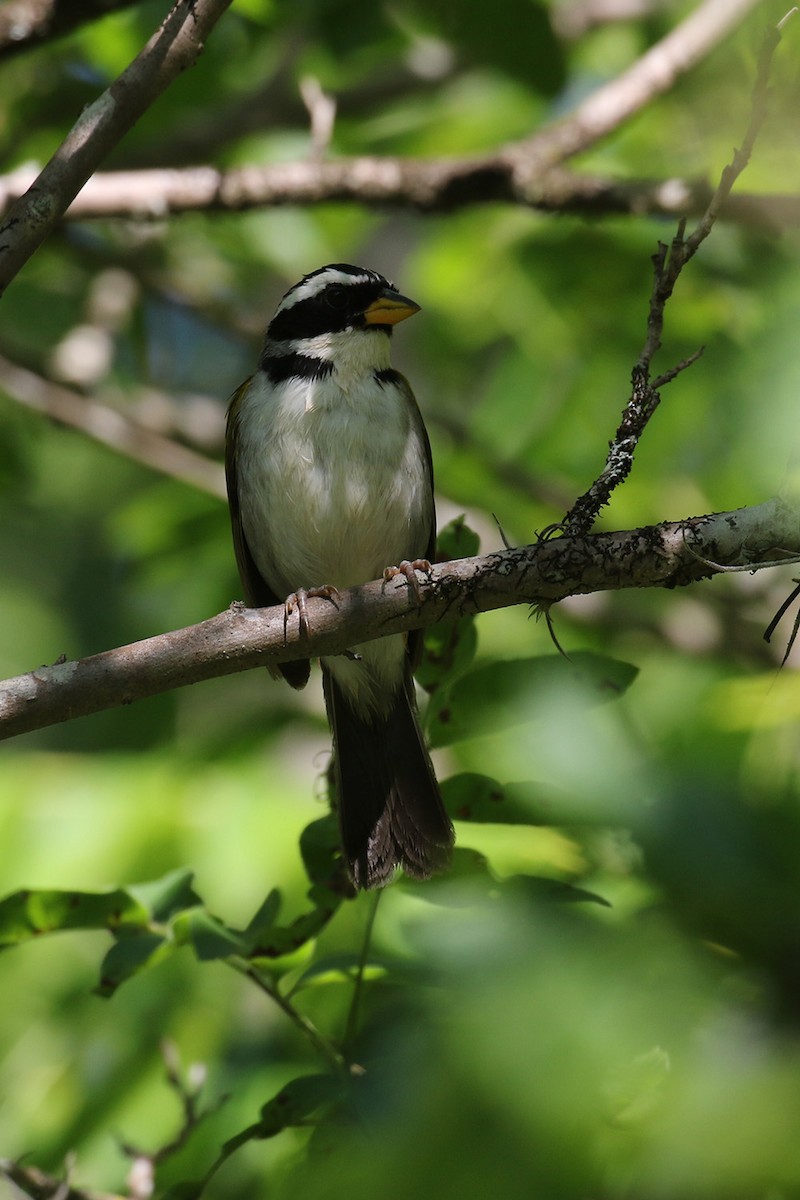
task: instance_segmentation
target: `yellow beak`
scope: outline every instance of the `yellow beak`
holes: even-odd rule
[[[413,315],[420,310],[420,306],[410,299],[394,291],[386,289],[364,312],[364,319],[367,324],[383,325],[393,325]]]

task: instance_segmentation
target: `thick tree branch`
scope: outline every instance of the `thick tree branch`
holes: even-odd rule
[[[405,583],[371,583],[343,592],[337,602],[310,600],[312,635],[307,639],[299,634],[296,618],[286,621],[283,606],[253,611],[238,605],[202,623],[80,660],[47,666],[0,684],[0,738],[5,738],[215,677],[307,657],[342,653],[352,645],[471,612],[482,612],[518,604],[553,603],[570,595],[635,587],[672,587],[697,581],[734,566],[753,569],[800,558],[800,526],[795,508],[776,498],[756,507],[621,532],[561,538],[434,567],[430,580],[421,582],[421,605],[411,602]]]
[[[84,110],[68,136],[35,181],[13,206],[0,227],[0,294],[45,239],[85,183],[107,155],[147,109],[180,73],[195,62],[207,37],[232,0],[176,0],[168,16],[135,60],[104,93]]]
[[[703,182],[678,180],[622,182],[566,171],[562,163],[610,133],[666,89],[710,51],[755,5],[758,0],[708,0],[615,80],[594,92],[574,113],[530,136],[485,155],[420,159],[369,156],[255,166],[221,171],[212,166],[96,173],[68,208],[69,219],[113,217],[159,218],[188,211],[240,210],[286,204],[305,205],[348,200],[371,206],[406,206],[421,211],[444,211],[471,204],[503,201],[555,212],[673,216],[702,213],[714,192]],[[726,201],[725,215],[728,219],[779,227],[800,221],[800,196],[743,196]],[[20,171],[0,180],[0,213],[32,184],[31,171]]]
[[[423,212],[447,211],[476,204],[506,202],[548,212],[591,216],[618,215],[670,217],[701,216],[715,191],[706,181],[681,179],[624,181],[583,174],[557,167],[547,167],[534,177],[524,177],[505,152],[480,156],[421,159],[358,157],[319,162],[303,161],[220,170],[212,166],[99,172],[88,181],[64,215],[69,221],[114,218],[148,220],[197,211],[237,211],[286,205],[308,206],[328,202],[352,201],[369,207],[401,207]],[[730,222],[776,230],[800,225],[800,194],[741,194],[727,199],[721,215]],[[31,186],[36,173],[25,167],[0,179],[0,215]]]

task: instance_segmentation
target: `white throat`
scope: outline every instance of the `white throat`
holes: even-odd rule
[[[389,336],[379,330],[350,329],[335,333],[325,333],[312,337],[273,344],[281,354],[296,353],[334,363],[335,369],[334,377],[340,388],[346,392],[355,384],[379,370],[391,367],[390,355],[391,345]]]

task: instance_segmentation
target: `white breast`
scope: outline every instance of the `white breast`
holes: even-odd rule
[[[432,518],[431,482],[419,416],[399,387],[391,383],[379,385],[371,370],[337,383],[336,374],[321,380],[287,380],[273,387],[263,373],[258,373],[241,405],[238,447],[241,515],[244,534],[260,573],[280,597],[299,588],[330,584],[343,588],[380,577],[385,566],[425,555]]]

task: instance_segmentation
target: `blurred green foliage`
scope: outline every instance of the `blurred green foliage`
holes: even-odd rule
[[[152,1153],[173,1138],[182,1117],[159,1048],[169,1038],[185,1063],[205,1062],[207,1117],[158,1171],[156,1196],[181,1197],[220,1160],[204,1195],[336,1197],[691,1197],[784,1200],[800,1195],[800,815],[797,678],[760,634],[789,588],[788,571],[722,577],[688,592],[606,594],[563,603],[552,615],[573,664],[555,661],[545,628],[520,607],[431,632],[422,676],[443,790],[459,827],[454,875],[422,886],[400,881],[380,901],[351,1054],[364,1071],[343,1079],[331,1065],[343,1039],[372,899],[343,897],[323,785],[329,742],[317,683],[298,695],[253,671],[29,735],[5,746],[0,770],[0,935],[15,944],[0,959],[0,1157],[27,1155],[55,1175],[73,1150],[75,1184],[121,1192],[129,1165],[118,1138]],[[279,295],[304,272],[329,261],[360,261],[393,277],[424,309],[395,339],[395,362],[411,377],[431,435],[442,525],[466,511],[468,529],[449,527],[444,557],[497,549],[502,535],[520,543],[560,516],[600,469],[644,335],[652,250],[673,228],[643,218],[582,221],[493,205],[432,217],[331,205],[147,221],[65,224],[7,290],[0,353],[217,455],[225,398],[254,365],[261,331]],[[196,64],[143,118],[107,164],[117,169],[196,162],[271,163],[309,154],[310,137],[298,81],[310,74],[338,98],[332,153],[478,153],[533,130],[628,64],[692,6],[679,3],[569,39],[551,30],[552,5],[516,0],[493,4],[237,0]],[[0,397],[0,671],[8,676],[204,619],[240,595],[224,506]],[[705,344],[706,355],[671,386],[602,525],[621,528],[762,501],[784,482],[797,436],[798,234],[720,224],[681,280],[669,307],[660,370]],[[786,4],[766,0],[737,34],[579,165],[625,179],[717,174],[744,132],[760,24],[782,17]],[[3,64],[0,139],[5,171],[51,154],[79,112],[138,52],[165,10],[150,0]],[[775,67],[771,115],[741,186],[771,192],[798,192],[796,29],[790,25]],[[321,1031],[322,1049],[268,991]]]

